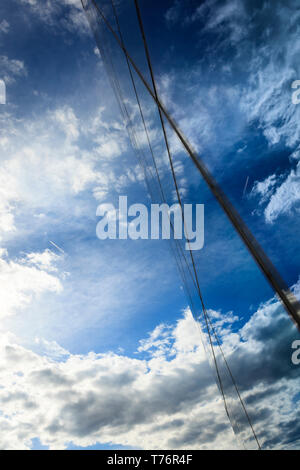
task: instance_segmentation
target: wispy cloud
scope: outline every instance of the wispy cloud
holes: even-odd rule
[[[31,253],[23,257],[16,260],[9,259],[6,251],[2,250],[0,261],[0,279],[1,311],[0,316],[2,318],[13,315],[21,308],[22,309],[32,302],[34,297],[42,294],[46,292],[53,292],[58,293],[62,291],[62,285],[60,279],[52,273],[56,271],[55,263],[60,258],[48,251],[41,253]]]
[[[4,19],[0,22],[0,35],[1,33],[5,34],[9,32],[10,28],[10,26],[8,22]]]
[[[122,187],[131,181],[130,176],[120,176],[114,169],[110,159],[120,156],[127,147],[126,135],[122,129],[114,128],[113,123],[111,129],[107,131],[107,123],[103,126],[101,120],[91,117],[91,125],[78,119],[73,109],[67,106],[63,106],[47,112],[37,118],[18,120],[8,114],[3,117],[3,125],[0,132],[0,149],[2,153],[2,165],[0,171],[0,179],[1,183],[0,196],[1,215],[0,220],[0,229],[3,235],[15,231],[15,215],[21,207],[23,211],[31,210],[36,214],[46,213],[55,206],[57,211],[62,210],[62,204],[66,213],[72,205],[72,198],[87,190],[92,191],[97,199],[104,198],[111,187]],[[82,147],[80,140],[89,139],[90,151]],[[39,178],[34,177],[38,174]]]
[[[55,0],[19,0],[19,2],[26,6],[43,22],[52,28],[56,31],[60,31],[67,30],[81,34],[90,34],[90,31],[80,0],[65,0],[61,1]]]
[[[0,58],[1,79],[3,79],[7,85],[8,84],[15,82],[18,77],[26,76],[27,75],[27,71],[24,62],[20,60],[16,59],[11,59],[4,55],[3,54]]]
[[[259,205],[264,206],[264,216],[267,223],[273,223],[281,215],[291,215],[297,212],[300,199],[300,164],[298,163],[295,169],[292,169],[288,175],[276,175],[274,174],[269,176],[264,180],[260,182],[256,181],[251,192],[251,196],[259,196]]]
[[[285,180],[277,187],[275,192],[272,195],[264,211],[266,221],[271,223],[275,221],[279,216],[279,215],[297,213],[299,209],[300,195],[300,163],[298,163],[296,169],[291,171]]]

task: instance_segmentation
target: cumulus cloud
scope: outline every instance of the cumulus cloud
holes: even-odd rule
[[[108,442],[141,448],[165,448],[232,447],[236,445],[228,423],[209,368],[199,346],[199,338],[195,336],[188,347],[184,337],[182,346],[180,329],[193,330],[193,321],[188,314],[173,328],[169,328],[176,352],[171,358],[160,356],[158,369],[158,358],[149,360],[133,358],[109,353],[104,354],[70,355],[57,362],[45,355],[34,353],[15,343],[11,337],[2,338],[1,347],[2,368],[0,372],[4,386],[0,391],[1,409],[6,412],[0,417],[2,433],[1,448],[28,448],[34,436],[52,448],[65,448],[71,440],[75,445],[86,446],[98,442]]]
[[[46,292],[53,292],[58,293],[62,291],[62,285],[60,279],[51,273],[56,270],[55,264],[59,257],[47,250],[42,253],[31,253],[17,260],[10,260],[6,251],[2,249],[0,260],[0,285],[1,307],[0,317],[3,318],[15,314],[18,309],[22,308],[31,303],[34,297],[38,296]]]
[[[176,325],[159,325],[146,339],[141,341],[138,354],[148,354],[147,358],[131,357],[110,353],[100,354],[74,355],[69,353],[55,343],[37,341],[42,348],[39,353],[23,348],[12,335],[1,336],[1,379],[0,402],[3,413],[0,417],[2,433],[1,448],[29,448],[33,439],[38,437],[43,444],[55,448],[66,448],[70,442],[79,446],[89,446],[99,442],[145,449],[176,448],[235,448],[239,446],[231,431],[224,410],[223,404],[204,354],[196,324],[188,310]],[[297,414],[293,405],[299,390],[299,376],[297,368],[291,364],[291,343],[298,334],[276,300],[272,299],[261,306],[251,318],[237,333],[239,340],[228,345],[227,335],[223,337],[223,345],[261,443],[265,448],[284,447],[296,442],[300,436],[300,429],[295,425]],[[247,441],[248,425],[240,419],[239,425],[242,437]],[[236,318],[230,313],[226,321],[233,324]],[[214,312],[215,318],[220,318],[220,313]]]
[[[35,266],[43,270],[50,271],[57,271],[57,267],[55,266],[55,262],[57,262],[60,258],[61,257],[57,255],[47,248],[44,252],[40,253],[29,253],[25,255],[24,262],[29,265],[34,266]]]
[[[106,196],[113,183],[116,188],[121,188],[136,180],[134,173],[126,175],[114,171],[112,160],[121,155],[127,149],[127,141],[125,132],[117,123],[111,122],[111,129],[100,117],[103,112],[103,108],[96,116],[91,116],[90,122],[80,120],[70,106],[63,106],[47,112],[37,119],[17,120],[8,114],[2,116],[2,125],[0,133],[0,148],[2,160],[0,175],[1,186],[0,193],[0,236],[15,231],[15,219],[16,213],[30,211],[36,214],[47,213],[55,206],[57,212],[65,210],[66,214],[72,205],[72,199],[87,190],[93,192],[96,199],[100,200]],[[89,150],[82,149],[81,140],[89,140]],[[77,202],[77,210],[81,210]]]

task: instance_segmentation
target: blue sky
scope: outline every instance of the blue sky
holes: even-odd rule
[[[0,392],[1,448],[91,448],[234,448],[240,445],[230,427],[185,296],[167,241],[151,240],[101,241],[96,238],[96,207],[103,202],[117,203],[119,195],[127,194],[129,203],[149,203],[146,187],[89,26],[78,1],[4,0],[0,7],[0,78],[6,82],[7,104],[0,106],[0,247],[1,345]],[[184,2],[169,0],[154,6],[140,1],[161,98],[289,284],[299,297],[299,209],[300,105],[293,105],[291,83],[299,78],[299,9],[296,1],[259,2],[243,0]],[[205,246],[196,255],[203,294],[261,441],[269,449],[299,440],[299,369],[291,363],[291,344],[299,335],[272,292],[173,135],[168,128],[177,174],[184,201],[205,204]],[[138,85],[169,203],[175,201],[155,108],[142,88]],[[142,70],[148,75],[133,4],[124,0],[117,4],[126,44]],[[129,108],[135,117],[136,110],[118,51],[113,48],[115,64],[128,95]],[[249,445],[246,426],[239,436]]]

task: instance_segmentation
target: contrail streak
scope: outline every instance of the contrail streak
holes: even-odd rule
[[[58,250],[62,253],[63,253],[64,255],[65,251],[52,241],[50,240],[48,241]]]
[[[246,181],[243,192],[243,196],[244,198],[245,194],[248,184],[249,180],[249,175],[246,180]]]

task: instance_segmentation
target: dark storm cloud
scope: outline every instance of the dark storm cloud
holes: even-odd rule
[[[228,358],[233,373],[246,404],[251,420],[254,425],[262,445],[266,448],[275,444],[283,446],[289,441],[299,439],[299,427],[294,425],[295,417],[295,408],[293,404],[293,396],[300,387],[299,374],[299,368],[292,363],[291,359],[292,351],[291,346],[294,340],[299,337],[299,333],[286,313],[277,301],[266,305],[259,310],[240,331],[241,340]],[[249,426],[245,419],[240,422],[241,430]]]
[[[161,328],[161,336],[155,336],[156,347],[151,347],[150,362],[113,355],[70,356],[65,362],[55,363],[16,346],[10,348],[15,357],[22,357],[29,370],[22,376],[16,376],[21,388],[11,395],[9,402],[7,391],[0,391],[3,406],[6,411],[18,409],[29,413],[17,426],[24,435],[34,437],[38,435],[43,443],[55,447],[72,441],[82,446],[97,442],[113,442],[142,447],[171,448],[222,447],[222,435],[225,447],[233,447],[233,440],[223,406],[218,394],[211,370],[203,359],[198,359],[194,343],[184,354],[186,343],[181,344],[180,327],[186,332],[195,330],[191,319],[188,315],[173,329],[168,329],[173,350],[172,360],[165,356],[160,347],[160,341],[166,341],[165,330]],[[235,342],[230,354],[225,339],[226,355],[238,384],[257,434],[263,447],[282,446],[289,441],[299,439],[299,427],[296,423],[297,415],[293,410],[299,388],[299,374],[297,368],[291,366],[291,341],[295,339],[295,331],[289,319],[274,300],[262,306],[239,332],[239,340]],[[251,440],[248,423],[241,411],[238,400],[229,400],[233,418],[239,420],[239,430],[244,441]],[[33,403],[39,395],[39,408],[34,408]],[[23,421],[32,425],[23,427]],[[3,442],[2,446],[7,447],[7,443]],[[193,341],[199,341],[198,335]]]
[[[56,371],[49,368],[41,370],[32,372],[31,375],[31,379],[33,383],[38,383],[47,386],[53,386],[53,387],[70,385],[73,383],[70,380],[59,372]]]
[[[181,419],[175,419],[163,424],[164,425],[155,426],[152,428],[151,429],[152,431],[157,432],[165,431],[169,429],[179,428],[183,426],[184,425],[184,421]]]
[[[211,371],[204,362],[201,367],[197,364],[190,364],[188,368],[174,367],[171,374],[163,375],[153,375],[146,388],[136,389],[135,379],[129,371],[112,374],[112,383],[117,387],[105,387],[107,376],[105,367],[100,367],[101,377],[94,373],[93,389],[80,393],[64,392],[57,395],[62,404],[59,414],[60,420],[55,418],[46,430],[53,435],[59,432],[81,438],[108,431],[121,435],[131,430],[149,426],[152,433],[173,431],[177,434],[168,440],[168,447],[192,446],[200,442],[204,445],[212,442],[218,434],[227,429],[228,425],[225,421],[220,420],[220,416],[212,411],[207,415],[195,413],[192,421],[187,412],[186,419],[172,419],[176,414],[195,409],[199,403],[206,404],[210,403],[210,391],[213,384]],[[241,339],[228,359],[251,418],[262,445],[266,448],[274,444],[278,445],[299,437],[293,410],[280,409],[275,401],[284,397],[289,400],[288,394],[290,390],[299,387],[299,370],[291,364],[291,344],[297,333],[289,318],[277,302],[269,302],[258,311],[240,331]],[[244,439],[249,439],[249,423],[243,414],[236,398],[229,408],[233,413],[234,419],[238,420],[240,432],[244,433]],[[284,434],[277,435],[276,429],[279,424],[284,426]],[[153,426],[153,421],[164,418],[164,424]],[[230,389],[225,387],[225,392],[229,393]],[[53,387],[56,379],[53,374]]]
[[[270,307],[270,315],[267,321],[260,324],[260,315],[253,316],[248,325],[242,331],[242,336],[248,343],[252,342],[257,344],[258,348],[247,349],[242,342],[231,356],[230,361],[238,381],[239,385],[242,389],[248,390],[253,386],[261,384],[270,386],[283,378],[294,380],[299,379],[299,369],[291,362],[292,343],[299,335],[298,331],[280,305],[276,304]]]
[[[206,422],[201,416],[199,420],[196,419],[189,424],[188,428],[185,428],[183,432],[178,433],[178,437],[168,440],[168,447],[174,449],[178,448],[178,446],[182,446],[188,448],[192,445],[197,445],[198,442],[200,442],[204,445],[214,441],[216,436],[220,433],[226,429],[226,424],[218,422],[218,418],[216,416],[216,423],[214,420],[214,415],[213,412]]]
[[[94,383],[95,390],[81,397],[73,396],[72,403],[64,406],[61,410],[61,414],[69,431],[79,436],[86,436],[107,426],[121,430],[125,427],[133,427],[139,424],[151,423],[155,417],[160,415],[171,416],[178,412],[184,411],[187,406],[192,407],[200,401],[208,401],[208,389],[213,383],[213,378],[210,370],[206,364],[199,368],[198,364],[193,364],[188,370],[176,368],[170,376],[154,376],[146,390],[139,391],[126,387],[131,383],[121,380],[124,374],[120,373],[120,380],[114,380],[118,387],[107,388],[102,386],[105,382],[105,376]],[[49,429],[55,429],[54,422]]]

